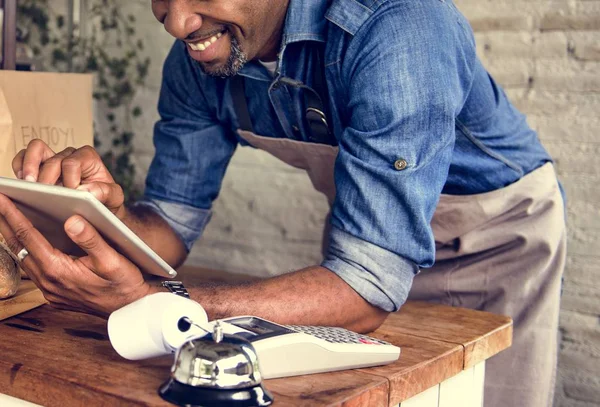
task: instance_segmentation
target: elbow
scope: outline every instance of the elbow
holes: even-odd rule
[[[348,329],[349,329],[358,333],[364,334],[372,332],[378,329],[383,323],[389,314],[389,312],[385,311],[373,306],[371,306],[369,310],[361,315],[361,317],[354,321]]]

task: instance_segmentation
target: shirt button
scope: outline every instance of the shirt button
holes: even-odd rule
[[[407,161],[405,159],[401,158],[397,160],[396,160],[394,164],[394,168],[399,171],[405,170],[408,165]]]

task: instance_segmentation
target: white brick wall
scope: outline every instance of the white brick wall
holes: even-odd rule
[[[600,405],[600,287],[597,283],[600,264],[600,248],[597,242],[600,237],[600,166],[595,165],[600,149],[600,0],[456,0],[457,5],[470,20],[476,32],[480,56],[486,66],[528,118],[530,124],[538,131],[544,144],[556,159],[559,175],[568,195],[569,257],[565,278],[561,320],[562,345],[559,360],[559,373],[555,405],[565,407],[584,407]],[[273,275],[316,263],[320,258],[321,228],[327,208],[326,200],[314,191],[305,174],[285,167],[263,153],[244,148],[238,150],[227,173],[222,192],[214,207],[215,214],[204,236],[191,253],[189,263],[257,275]],[[161,63],[172,42],[152,18],[147,1],[131,4],[138,17],[140,31],[151,45],[153,61],[151,80],[139,97],[145,109],[142,124],[138,129],[136,161],[143,174],[152,155],[151,126],[156,117],[155,109]]]

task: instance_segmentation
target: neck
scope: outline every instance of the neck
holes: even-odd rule
[[[277,23],[262,52],[257,55],[257,58],[265,62],[269,62],[276,61],[280,49],[287,12],[290,0],[281,0],[284,4],[278,10],[278,14],[275,18]]]

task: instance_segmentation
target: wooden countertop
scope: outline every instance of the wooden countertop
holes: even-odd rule
[[[0,323],[0,393],[34,402],[48,407],[124,405],[170,406],[157,395],[158,386],[168,379],[172,356],[137,362],[130,362],[119,357],[109,344],[105,320],[93,316],[57,310],[45,305]],[[408,302],[399,312],[390,315],[381,327],[371,335],[402,347],[400,359],[393,364],[378,367],[277,379],[265,380],[265,386],[275,397],[274,406],[294,405],[303,406],[393,406],[492,356],[511,345],[512,323],[510,318],[477,311],[425,303]],[[203,280],[220,280],[211,272],[207,272]]]

